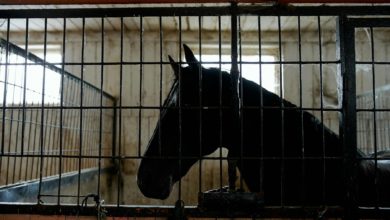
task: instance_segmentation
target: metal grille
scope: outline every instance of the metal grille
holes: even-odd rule
[[[390,148],[389,126],[390,120],[390,116],[388,111],[389,105],[389,93],[390,91],[388,85],[375,90],[375,102],[374,100],[373,91],[366,94],[360,95],[357,98],[357,108],[362,110],[377,109],[379,110],[374,117],[372,111],[363,111],[358,114],[358,146],[361,150],[367,154],[374,154],[380,152],[388,151]],[[376,106],[374,108],[374,101]]]
[[[355,181],[355,153],[356,147],[369,154],[385,150],[388,143],[388,105],[385,93],[374,83],[366,89],[348,90],[337,86],[360,85],[365,78],[350,81],[352,73],[344,70],[348,57],[343,50],[351,45],[343,38],[346,16],[388,16],[389,7],[300,7],[288,8],[277,6],[249,6],[232,4],[213,7],[164,7],[92,9],[52,9],[40,14],[40,10],[0,10],[3,23],[0,27],[1,45],[0,70],[1,132],[1,161],[0,198],[4,212],[25,212],[97,214],[92,204],[105,200],[109,215],[154,216],[169,216],[183,212],[193,217],[322,217],[347,216],[358,209],[363,216],[382,216],[387,210],[371,209],[359,209],[355,202],[353,185],[347,181]],[[161,125],[158,120],[171,109],[181,112],[188,110],[196,111],[194,118],[206,117],[206,110],[233,111],[238,117],[234,119],[237,139],[231,139],[242,148],[235,160],[237,167],[244,159],[258,160],[260,165],[272,161],[278,162],[277,175],[279,187],[274,206],[261,206],[256,212],[243,210],[225,211],[198,208],[198,193],[232,184],[247,191],[250,186],[239,172],[237,182],[229,181],[229,170],[232,164],[226,149],[219,148],[208,155],[185,155],[181,145],[187,141],[179,138],[178,155],[169,155],[164,159],[197,160],[185,177],[179,180],[166,200],[149,199],[142,194],[137,185],[137,173],[141,160],[149,159],[144,154],[153,137],[161,133],[153,133]],[[232,95],[230,105],[226,106],[221,95],[217,105],[203,106],[202,88],[196,94],[200,104],[188,106],[164,100],[171,95],[170,88],[178,88],[177,98],[185,89],[175,79],[168,54],[182,66],[191,65],[184,57],[183,44],[188,44],[201,65],[230,71],[237,96]],[[252,110],[258,111],[259,130],[265,131],[263,112],[278,111],[281,120],[275,122],[282,128],[276,143],[281,146],[281,154],[272,156],[244,155],[245,132],[243,128]],[[305,202],[290,204],[285,190],[291,178],[287,174],[292,160],[299,161],[299,171],[305,174],[311,172],[308,161],[318,162],[318,172],[320,197],[314,208]],[[322,155],[305,155],[305,144],[301,143],[302,154],[290,156],[284,154],[290,143],[284,139],[290,131],[282,129],[295,127],[301,139],[305,138],[303,125],[299,123],[294,127],[284,121],[292,111],[299,113],[298,121],[308,112],[320,122],[318,128]],[[250,78],[264,87],[267,80],[271,82],[269,90],[287,101],[269,107],[261,101],[256,105],[245,105],[244,87],[240,83],[244,78]],[[345,169],[337,189],[345,193],[352,206],[345,205],[345,201],[328,206],[327,199],[331,192],[326,184],[332,175],[327,170],[332,161],[338,161]],[[326,155],[326,132],[340,136],[340,149],[344,155]],[[200,150],[207,137],[202,132],[205,121],[199,120],[195,133]],[[305,194],[305,184],[312,183],[303,175],[295,177],[303,186],[296,190],[299,199],[311,197]],[[58,45],[62,61],[47,62],[51,44]],[[378,69],[377,78],[385,85],[390,83],[385,69]],[[32,52],[31,45],[43,45],[43,54],[40,58]],[[362,104],[354,108],[352,99],[360,103],[367,100],[376,103],[367,108]],[[56,204],[61,211],[49,206],[33,211],[36,204]],[[375,40],[376,47],[388,47],[386,40]],[[357,132],[351,127],[353,116],[358,117]],[[222,135],[216,138],[216,145],[225,147]],[[365,51],[365,46],[355,43],[356,53],[359,57],[359,50]],[[32,202],[27,206],[13,206],[15,202]],[[360,39],[366,32],[357,30],[355,39]],[[38,79],[39,87],[30,87],[33,78]],[[217,130],[223,131],[222,115],[218,115],[220,121]],[[387,30],[378,30],[378,35],[389,36]],[[265,179],[260,179],[259,184],[262,192]],[[179,134],[184,125],[179,117]],[[196,83],[203,83],[201,71]],[[358,142],[358,146],[351,146],[351,138]],[[389,60],[381,60],[381,65],[388,66]],[[258,137],[265,140],[264,132],[259,132]],[[49,84],[54,85],[54,90],[49,90]],[[96,201],[85,201],[92,196]],[[167,138],[160,135],[159,141]],[[357,95],[368,91],[367,95]]]
[[[17,46],[2,39],[1,44],[1,88],[2,94],[1,101],[2,105],[1,118],[2,130],[1,184],[6,192],[11,192],[2,196],[2,202],[32,202],[49,192],[54,193],[57,189],[59,196],[64,188],[69,187],[68,179],[72,176],[78,176],[82,173],[96,171],[111,166],[108,162],[100,163],[99,158],[110,155],[112,150],[113,138],[114,117],[113,110],[104,110],[97,107],[102,105],[115,106],[115,99],[92,85],[54,65]],[[18,192],[16,188],[32,188],[31,192],[26,194]],[[70,182],[80,188],[80,179]],[[63,201],[73,202],[78,200],[68,199]],[[49,201],[57,201],[57,199],[49,199]],[[46,180],[50,183],[43,185]],[[39,187],[35,190],[39,181]],[[53,83],[54,89],[50,88]]]

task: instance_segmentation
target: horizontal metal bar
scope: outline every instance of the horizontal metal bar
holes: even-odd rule
[[[299,4],[316,3],[327,4],[325,3],[332,4],[341,4],[339,3],[346,4],[364,4],[383,3],[389,3],[389,1],[387,0],[278,0],[276,1],[280,4]]]
[[[390,63],[389,61],[356,61],[355,64],[359,64],[362,65],[362,64],[366,65],[370,65],[374,64],[375,65],[389,65]]]
[[[317,218],[322,216],[326,218],[339,217],[343,215],[343,208],[334,206],[328,207],[267,207],[269,206],[262,207],[252,213],[220,211],[208,211],[206,212],[195,206],[185,206],[184,212],[187,217],[209,217],[216,218],[247,217],[251,218],[268,217],[276,218],[281,217],[298,217]],[[65,215],[96,216],[96,206],[87,206],[87,207],[67,205],[48,205],[26,204],[0,204],[0,214],[10,214],[14,213],[23,214],[54,215]],[[163,217],[172,216],[175,210],[173,206],[133,206],[111,205],[105,205],[104,207],[107,212],[107,216],[115,216],[152,217]],[[382,208],[370,208],[362,207],[358,209],[359,215],[363,218],[385,218],[390,216],[390,209]]]
[[[79,66],[80,65],[88,66],[93,65],[104,65],[106,66],[119,65],[170,65],[170,62],[161,62],[157,61],[155,62],[151,61],[135,62],[130,62],[125,61],[121,62],[82,62],[84,63],[78,62],[52,63],[49,65],[63,65],[68,66],[75,65]],[[323,60],[321,61],[237,61],[238,64],[266,64],[289,65],[294,64],[298,65],[321,64],[338,64],[341,62],[338,60]],[[9,65],[16,66],[41,66],[44,64],[36,63],[12,63],[4,62],[0,61],[0,66],[4,65],[5,66],[11,66]],[[201,61],[200,64],[231,64],[231,61]],[[374,62],[376,64],[390,64],[390,62]],[[176,62],[182,65],[188,64],[185,62]],[[361,62],[362,64],[366,64],[368,62]],[[371,65],[373,62],[369,62]]]
[[[317,218],[321,214],[328,218],[341,216],[343,209],[340,207],[269,207],[263,207],[251,213],[219,211],[211,211],[205,212],[194,206],[185,206],[185,213],[187,217],[213,217],[217,218],[236,217],[270,217],[274,218],[281,217],[298,217]],[[63,205],[59,206],[55,205],[18,204],[0,204],[0,213],[5,214],[13,213],[24,214],[57,215],[75,215],[96,216],[96,207],[92,206],[84,207]],[[107,216],[122,216],[145,217],[163,217],[172,216],[175,210],[173,206],[124,206],[106,205],[104,207],[107,212]],[[390,209],[380,208],[365,208],[363,207],[358,209],[359,213],[362,218],[368,218],[373,217],[378,218],[390,216]]]
[[[95,4],[93,5],[100,4],[162,4],[173,3],[177,4],[190,3],[229,3],[233,1],[229,0],[212,0],[214,1],[202,0],[195,1],[193,0],[149,0],[145,1],[141,0],[74,0],[70,1],[62,0],[0,0],[0,4],[13,4],[17,5],[24,4],[34,5],[45,4],[57,4],[68,5],[73,4],[71,5],[78,4]],[[235,0],[235,2],[246,3],[258,3],[271,2],[266,0]]]
[[[162,4],[173,3],[177,4],[200,3],[229,3],[233,2],[240,3],[262,3],[289,4],[293,3],[295,4],[316,3],[320,3],[322,4],[327,3],[331,4],[340,3],[364,3],[368,4],[375,3],[388,3],[388,0],[233,0],[215,0],[211,1],[205,0],[145,0],[147,1],[139,0],[74,0],[70,1],[62,0],[0,0],[0,4],[9,4],[20,5],[27,4],[31,5],[48,4],[60,4],[64,5],[85,4],[143,4]]]
[[[328,207],[325,209],[322,207],[262,207],[252,212],[241,212],[237,211],[233,212],[223,211],[208,211],[206,212],[199,208],[194,206],[186,206],[184,212],[187,217],[219,217],[217,218],[231,217],[300,217],[304,216],[310,218],[316,218],[319,214],[325,212],[325,217],[336,217],[341,215],[342,207]],[[64,205],[60,206],[54,205],[44,205],[22,204],[14,205],[0,204],[0,213],[4,214],[8,213],[29,214],[56,215],[72,215],[76,214],[81,215],[92,216],[96,215],[96,207],[92,206],[85,207],[77,206],[70,206]],[[107,212],[107,216],[121,216],[144,217],[163,217],[172,216],[174,213],[174,206],[122,206],[108,205],[104,207]]]
[[[390,108],[386,108],[380,109],[382,108],[372,109],[374,108],[364,109],[358,108],[357,107],[356,112],[389,112],[390,110]]]
[[[365,19],[359,18],[349,18],[348,21],[351,25],[352,26],[356,28],[363,27],[374,27],[372,28],[379,27],[390,27],[390,18],[363,18]],[[384,62],[384,64],[389,64],[389,62]],[[371,64],[374,62],[370,62],[367,64]],[[362,62],[356,62],[358,64]],[[375,63],[376,65],[376,62]]]
[[[263,6],[259,7],[251,6],[244,6],[238,7],[238,15],[249,15],[272,16],[330,16],[351,15],[357,16],[362,15],[389,15],[390,6],[386,5],[378,6],[369,6],[371,7],[363,6],[333,6],[329,5],[313,6],[294,6],[278,5],[270,7]]]
[[[6,106],[4,110],[18,110],[22,109],[27,110],[42,110],[40,109],[49,110],[81,110],[79,109],[88,110],[99,110],[101,109],[108,110],[162,110],[166,109],[197,110],[203,109],[204,110],[227,110],[231,109],[231,106],[184,106],[178,107],[174,106],[170,107],[160,106],[131,106],[127,105],[121,106],[98,106],[94,105],[88,106],[56,106],[45,106],[41,107],[37,106],[30,106],[24,107],[17,105],[13,106]],[[276,106],[242,106],[242,110],[249,109],[269,109],[284,110],[307,111],[314,111],[335,112],[339,112],[343,109],[339,108],[325,108],[317,107],[319,108],[311,107],[312,108],[307,107],[303,107],[295,106],[297,107],[282,106],[284,107]],[[386,111],[389,109],[379,109],[376,111]],[[16,119],[12,119],[6,118],[6,120],[19,121]],[[362,111],[366,111],[366,109],[362,109]],[[374,109],[370,111],[375,111]]]
[[[45,151],[44,154],[33,154],[35,155],[28,154],[24,154],[24,155],[12,153],[11,155],[6,153],[2,155],[5,158],[17,158],[22,157],[20,158],[26,157],[33,158],[37,157],[38,158],[57,158],[61,159],[62,158],[79,159],[80,157],[83,159],[141,159],[145,158],[150,159],[161,159],[161,156],[124,156],[126,155],[119,156],[115,156],[81,155],[63,155],[65,154],[57,155],[49,154]],[[342,157],[318,156],[316,157],[312,156],[308,156],[302,157],[300,156],[270,157],[243,156],[235,157],[230,156],[229,159],[236,159],[259,160],[278,160],[282,158],[285,160],[320,160],[324,159],[329,160],[339,160],[344,158]],[[177,159],[190,160],[195,159],[200,160],[198,159],[205,160],[223,160],[228,159],[227,157],[211,156],[164,156],[164,159]],[[103,148],[103,150],[109,150],[109,148]],[[369,158],[371,157],[366,157]]]
[[[0,10],[0,18],[79,18],[102,17],[137,17],[142,16],[144,17],[153,16],[220,16],[231,15],[231,6],[224,6],[216,7],[208,6],[206,7],[157,7],[135,8],[86,8],[56,9],[14,9]],[[322,16],[326,15],[330,16],[345,15],[389,15],[390,6],[386,5],[364,6],[331,6],[327,5],[315,6],[286,6],[280,5],[266,6],[262,5],[246,6],[237,6],[237,15],[250,15],[273,16],[296,16],[300,15],[313,16]]]
[[[112,17],[137,17],[144,16],[142,17],[159,16],[194,16],[201,15],[205,16],[230,15],[230,7],[201,7],[152,7],[148,8],[92,8],[84,9],[86,8],[74,9],[51,9],[47,10],[37,9],[30,9],[8,10],[0,10],[0,18],[70,18]]]

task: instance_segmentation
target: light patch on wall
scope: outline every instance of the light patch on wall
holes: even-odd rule
[[[264,88],[272,92],[277,92],[276,81],[276,70],[275,65],[273,62],[277,59],[271,55],[265,55],[261,56],[261,64],[259,64],[259,55],[243,55],[241,57],[243,61],[241,65],[239,63],[239,68],[241,68],[242,77],[246,79],[254,82],[260,85],[260,66],[261,68],[261,83]],[[225,71],[229,72],[231,68],[231,55],[221,55],[221,56],[213,54],[202,54],[202,56],[196,55],[195,56],[197,59],[202,61],[203,67],[208,68],[220,68]]]
[[[0,65],[0,90],[2,95],[0,97],[0,105],[20,105],[25,101],[26,104],[39,104],[43,102],[46,104],[56,104],[60,103],[61,76],[59,73],[47,68],[44,69],[43,65],[35,63],[18,54],[10,53],[7,54],[5,48],[1,48],[0,61],[3,65]],[[29,45],[28,51],[50,63],[61,63],[62,58],[59,45],[46,45],[46,55],[43,45]]]

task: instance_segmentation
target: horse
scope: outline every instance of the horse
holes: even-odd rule
[[[240,131],[238,131],[232,100],[233,91],[231,81],[232,75],[217,68],[204,68],[188,46],[183,44],[187,66],[183,67],[170,56],[167,56],[176,77],[168,95],[163,104],[156,127],[141,161],[137,176],[137,184],[144,196],[162,200],[168,197],[174,184],[182,178],[197,161],[221,147],[228,149],[228,158],[238,158],[237,167],[250,192],[263,192],[265,205],[341,205],[345,199],[345,190],[343,174],[343,155],[342,144],[339,136],[328,128],[313,115],[255,83],[244,78],[240,79],[241,97]],[[364,191],[361,187],[375,187],[373,180],[373,162],[362,160],[358,167],[358,191]],[[378,200],[365,193],[358,193],[359,203],[366,205],[378,204]],[[390,182],[389,165],[378,166],[377,173],[386,173],[386,184]],[[387,189],[384,203],[390,205],[390,194]],[[356,158],[363,158],[368,156],[358,150]]]

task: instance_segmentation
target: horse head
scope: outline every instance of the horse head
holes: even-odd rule
[[[164,199],[168,197],[175,182],[179,181],[199,159],[203,156],[211,153],[223,144],[218,143],[219,133],[222,129],[218,119],[221,112],[220,106],[227,101],[221,101],[220,96],[222,87],[221,83],[226,80],[221,71],[216,69],[207,69],[203,68],[188,46],[184,45],[185,56],[188,66],[184,67],[177,63],[169,55],[169,60],[175,75],[175,80],[168,96],[165,101],[161,111],[159,120],[145,152],[138,171],[137,182],[141,191],[145,196],[153,198]]]

